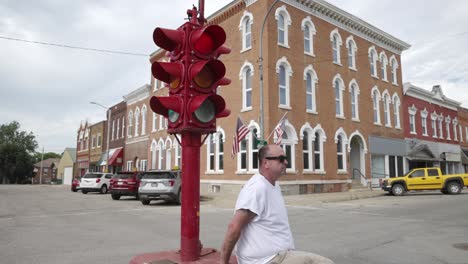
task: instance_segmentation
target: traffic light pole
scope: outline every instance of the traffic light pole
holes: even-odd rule
[[[200,209],[200,159],[201,137],[201,133],[188,132],[186,131],[182,133],[182,192],[181,215],[181,261],[194,261],[199,259],[202,246],[199,237]]]

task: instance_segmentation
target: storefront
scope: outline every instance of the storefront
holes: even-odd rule
[[[378,185],[379,179],[389,177],[402,176],[407,169],[407,162],[405,158],[406,154],[406,144],[405,140],[401,139],[396,139],[373,136],[369,136],[369,147],[371,155],[371,169],[372,185]]]
[[[408,168],[410,169],[428,167],[440,167],[444,174],[450,174],[463,172],[461,151],[459,145],[450,144],[427,141],[415,139],[406,139],[406,143],[408,163]]]

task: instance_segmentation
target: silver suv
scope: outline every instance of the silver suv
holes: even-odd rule
[[[175,170],[171,171],[167,170],[165,171],[148,171],[143,174],[138,192],[139,198],[143,205],[148,205],[151,200],[159,200],[172,201],[181,204],[181,174],[180,170]]]

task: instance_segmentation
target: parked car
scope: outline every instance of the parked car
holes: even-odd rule
[[[88,173],[83,176],[80,183],[80,187],[83,194],[85,194],[89,192],[99,192],[103,194],[107,193],[110,183],[110,179],[112,178],[113,174],[108,173],[92,172],[93,173]]]
[[[78,192],[76,191],[80,190],[80,178],[74,178],[71,185],[71,191],[74,192]]]
[[[135,196],[138,201],[138,189],[140,185],[140,180],[144,172],[128,172],[119,172],[115,174],[110,181],[110,186],[109,191],[113,200],[119,200],[121,196]]]
[[[144,173],[141,179],[140,186],[138,190],[139,198],[143,205],[148,205],[151,200],[159,200],[172,201],[181,204],[181,174],[180,170],[175,170],[171,171],[167,170],[164,171],[149,171]]]

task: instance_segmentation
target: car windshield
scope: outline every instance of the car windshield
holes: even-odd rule
[[[128,179],[133,177],[133,174],[117,174],[113,176],[115,177],[113,178],[120,179]]]
[[[87,174],[82,177],[84,178],[101,178],[102,174]]]
[[[175,178],[173,174],[168,172],[148,172],[150,173],[146,173],[143,177],[143,179],[171,179]]]

